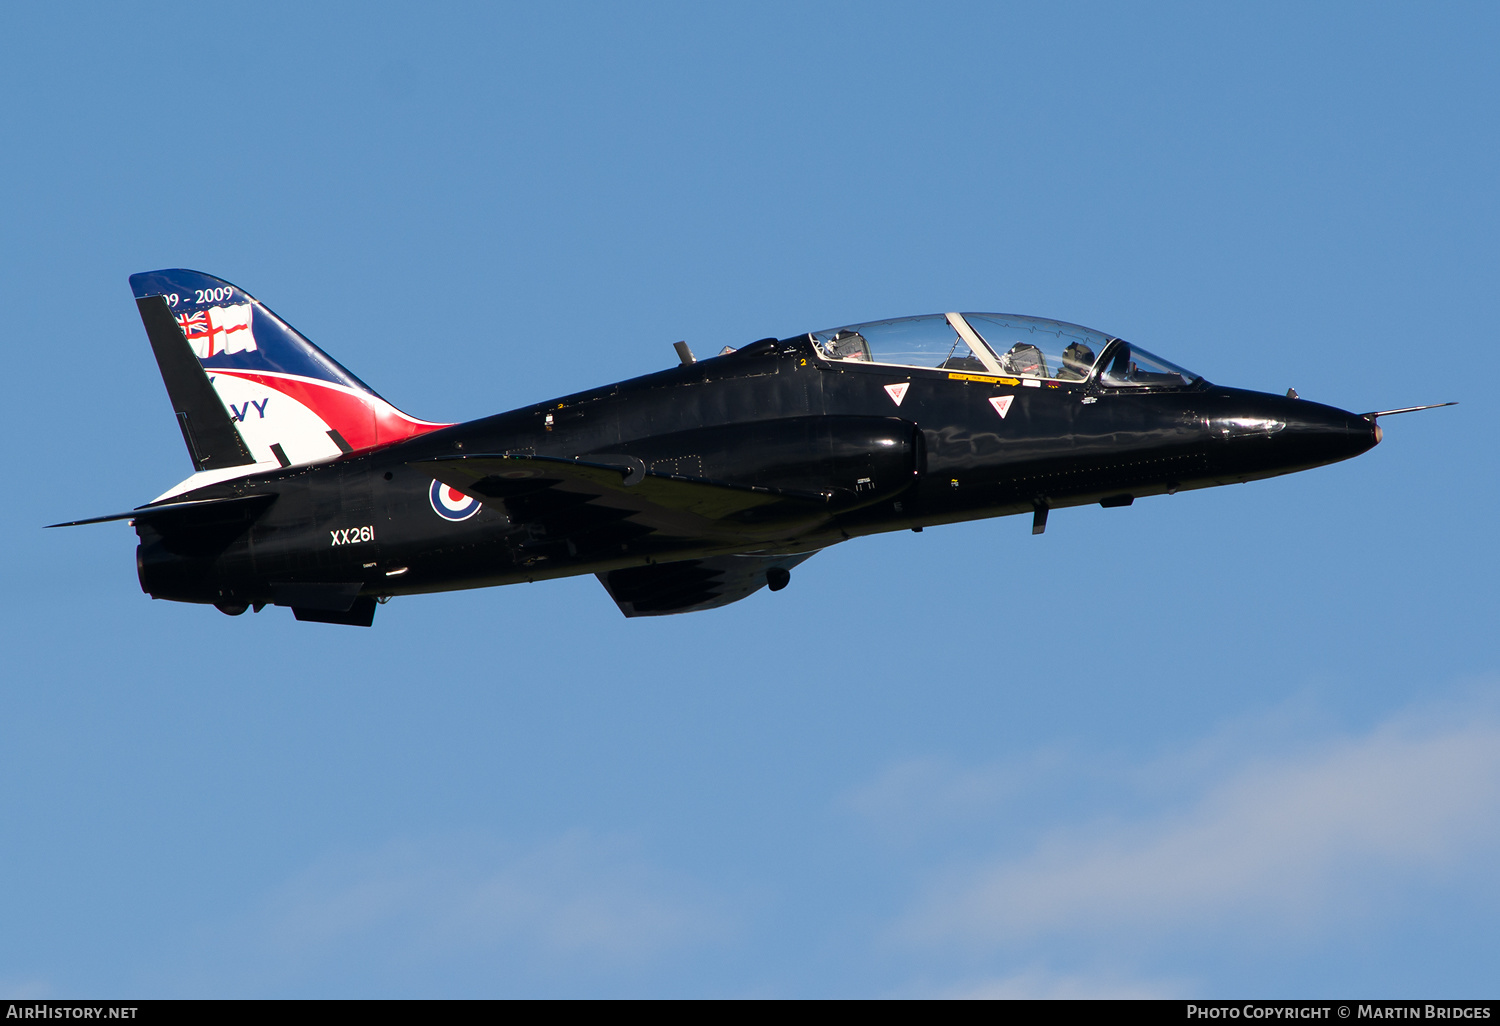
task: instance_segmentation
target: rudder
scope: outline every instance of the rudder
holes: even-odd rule
[[[137,305],[186,445],[196,471],[215,471],[253,465],[255,461],[218,396],[211,380],[184,341],[173,315],[162,297],[155,296],[137,300]]]

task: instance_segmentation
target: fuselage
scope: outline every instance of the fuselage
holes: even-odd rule
[[[322,462],[243,477],[178,496],[181,501],[260,495],[274,496],[248,513],[234,506],[217,534],[197,529],[186,542],[142,519],[138,560],[142,588],[155,597],[236,607],[276,601],[276,589],[302,582],[358,582],[362,595],[383,597],[531,581],[740,552],[805,553],[857,536],[1088,504],[1125,505],[1140,497],[1271,477],[1345,459],[1373,447],[1379,435],[1372,419],[1304,400],[1195,382],[1175,389],[1113,388],[1097,373],[1083,380],[1024,378],[977,367],[915,367],[832,359],[813,336],[799,336],[684,365]],[[768,524],[750,539],[645,530],[617,510],[602,511],[584,497],[542,490],[496,499],[452,490],[434,479],[433,460],[479,454],[566,458],[694,480],[824,496],[827,514]]]

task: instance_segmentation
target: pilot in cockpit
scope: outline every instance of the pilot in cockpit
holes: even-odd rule
[[[1065,348],[1062,355],[1063,365],[1056,376],[1061,380],[1085,380],[1091,371],[1097,355],[1087,346],[1080,342],[1075,341]]]

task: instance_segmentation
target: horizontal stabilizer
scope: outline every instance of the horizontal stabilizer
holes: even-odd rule
[[[785,573],[814,555],[816,551],[790,555],[731,555],[626,568],[596,575],[626,617],[666,615],[717,608],[746,598],[769,583],[768,571],[780,570]]]
[[[84,525],[123,520],[144,520],[159,526],[175,523],[188,524],[212,524],[238,521],[251,522],[276,498],[276,493],[261,493],[253,495],[168,503],[145,506],[126,512],[62,523],[46,525],[47,528]]]
[[[645,471],[639,461],[626,457],[599,456],[581,459],[505,454],[448,456],[410,463],[441,482],[482,501],[499,500],[516,521],[526,523],[542,515],[531,512],[549,505],[537,501],[538,493],[561,493],[601,510],[613,510],[645,530],[675,536],[735,540],[760,540],[810,528],[832,516],[828,495],[751,486]]]

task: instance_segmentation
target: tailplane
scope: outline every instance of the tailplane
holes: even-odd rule
[[[302,465],[398,441],[447,425],[417,420],[402,413],[248,293],[224,280],[186,268],[137,273],[129,279],[197,472],[213,471],[220,480],[238,467]]]

